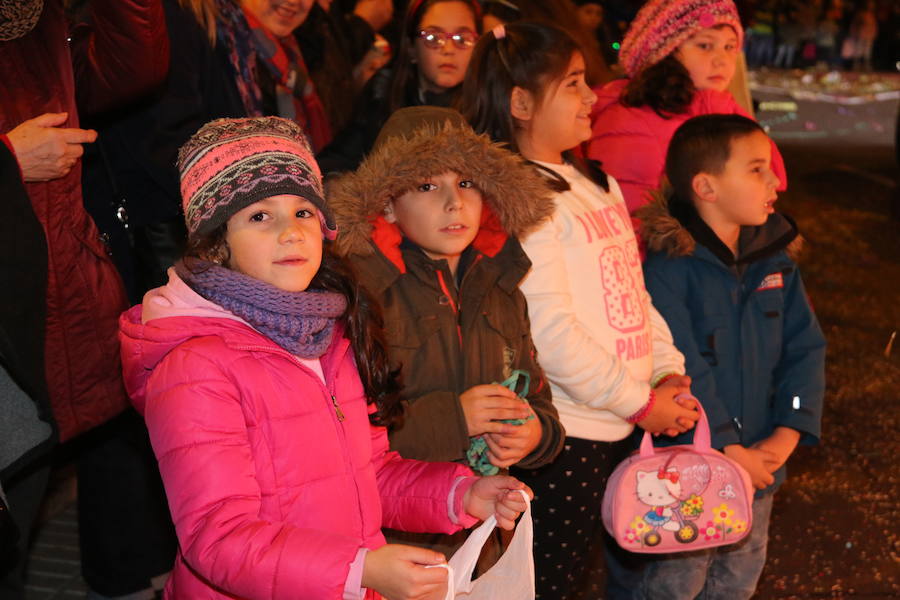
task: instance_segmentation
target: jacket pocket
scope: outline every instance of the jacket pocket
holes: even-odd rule
[[[529,333],[527,326],[524,320],[520,318],[515,314],[500,310],[489,310],[484,313],[485,320],[490,328],[502,337],[509,343],[519,344],[523,338]]]
[[[716,367],[722,358],[723,354],[727,352],[727,337],[726,318],[723,316],[714,315],[704,317],[699,324],[695,338],[699,353],[708,364],[712,367]]]
[[[530,363],[530,357],[523,355],[530,352],[530,346],[527,342],[530,333],[526,320],[521,318],[510,307],[505,310],[490,310],[483,313],[484,321],[486,325],[484,332],[481,336],[480,350],[481,356],[479,360],[484,374],[500,381],[507,379],[515,369],[521,368]],[[529,373],[533,378],[537,373]]]
[[[752,333],[756,338],[762,353],[760,354],[769,365],[777,364],[780,358],[783,334],[782,330],[784,315],[784,299],[780,289],[755,291],[752,303]]]
[[[426,315],[419,317],[410,317],[399,319],[393,319],[385,329],[386,337],[389,346],[396,348],[409,349],[418,349],[430,339],[440,328],[440,321],[436,315]]]

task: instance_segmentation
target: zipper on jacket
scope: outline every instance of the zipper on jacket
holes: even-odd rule
[[[297,357],[290,353],[281,349],[272,348],[264,346],[259,346],[241,345],[234,348],[250,351],[261,351],[283,356],[288,358],[303,370],[309,372],[317,379],[320,386],[330,398],[335,413],[339,423],[343,423],[346,417],[327,382],[320,381],[318,376],[307,367],[301,363]]]
[[[331,394],[331,399],[339,422],[343,422],[345,420],[345,416],[334,394]]]
[[[346,432],[343,426],[343,422],[346,417],[336,399],[334,386],[336,379],[331,381],[329,386],[328,381],[322,382],[316,373],[303,364],[296,356],[280,348],[263,346],[240,345],[234,348],[252,351],[261,351],[286,357],[293,362],[302,370],[312,375],[318,382],[321,388],[331,400],[338,423],[335,429],[348,463],[352,462]],[[358,479],[350,474],[356,494],[357,506],[359,514],[359,534],[361,540],[366,538],[362,505],[363,505]],[[323,366],[323,376],[325,375]]]
[[[460,348],[462,348],[463,343],[460,322],[460,318],[459,311],[446,284],[443,276],[443,272],[437,268],[436,272],[440,287],[448,301],[450,306],[453,311],[456,318],[456,326]]]

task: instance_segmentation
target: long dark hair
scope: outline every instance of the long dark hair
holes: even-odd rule
[[[677,58],[670,54],[658,62],[642,70],[630,79],[622,93],[621,100],[624,105],[630,107],[648,106],[662,117],[667,118],[672,115],[684,113],[693,99],[696,89],[688,71]]]
[[[510,149],[518,152],[515,120],[511,113],[510,99],[514,86],[529,92],[539,104],[550,82],[564,77],[573,55],[581,50],[575,40],[560,28],[546,24],[517,22],[505,26],[505,36],[498,40],[492,32],[482,36],[474,49],[464,81],[459,104],[460,111],[477,133],[487,133],[494,141],[506,143]]]
[[[493,141],[505,143],[512,151],[519,152],[516,136],[517,125],[511,111],[510,100],[513,88],[518,87],[528,91],[539,105],[549,84],[565,75],[574,54],[581,51],[579,44],[565,31],[555,26],[541,23],[516,22],[505,26],[505,36],[498,40],[493,32],[482,36],[474,50],[463,86],[459,109],[477,133],[486,133]],[[605,173],[596,165],[589,165],[567,150],[562,156],[581,172],[608,191],[608,183]],[[568,191],[568,185],[563,178],[551,170],[541,167],[553,176],[551,183],[556,191]]]
[[[347,310],[342,318],[345,328],[345,336],[350,342],[367,399],[376,406],[377,411],[369,417],[373,424],[387,427],[403,415],[403,407],[399,394],[401,389],[398,370],[391,370],[384,332],[384,322],[379,305],[353,275],[345,260],[334,254],[328,245],[323,253],[321,266],[310,284],[310,288],[341,293],[347,299]]]
[[[330,243],[323,245],[322,262],[308,289],[324,290],[338,293],[344,296],[347,302],[347,309],[341,319],[345,329],[344,335],[349,340],[367,400],[376,405],[376,412],[369,416],[371,424],[388,427],[402,415],[403,409],[400,394],[399,372],[390,368],[380,309],[369,293],[359,284],[346,262],[331,251]],[[229,266],[230,252],[226,240],[227,222],[208,233],[190,236],[184,256],[185,267],[192,271],[204,268],[195,259]]]
[[[418,36],[421,20],[428,9],[433,5],[444,2],[461,2],[469,6],[472,12],[477,32],[481,32],[480,5],[474,0],[412,0],[409,5],[403,23],[401,36],[397,53],[391,64],[391,74],[388,86],[387,103],[388,115],[406,106],[408,97],[415,94],[418,88],[418,69],[412,61],[415,43]]]

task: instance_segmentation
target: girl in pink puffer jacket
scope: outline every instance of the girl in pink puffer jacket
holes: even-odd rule
[[[197,599],[270,598],[443,598],[448,571],[424,567],[444,562],[444,557],[432,550],[384,543],[381,526],[420,532],[452,533],[492,514],[509,530],[525,505],[517,490],[528,488],[512,477],[475,478],[463,465],[406,460],[389,450],[384,427],[401,414],[394,374],[388,368],[378,320],[367,297],[322,243],[335,238],[335,224],[322,196],[320,174],[300,128],[289,120],[271,118],[223,119],[205,125],[180,151],[179,164],[189,243],[185,258],[170,269],[169,284],[147,293],[142,304],[121,315],[120,334],[126,383],[134,404],[145,416],[180,542],[180,551],[164,597]]]

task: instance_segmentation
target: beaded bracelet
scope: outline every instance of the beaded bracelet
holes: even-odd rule
[[[640,409],[624,420],[629,423],[634,424],[644,419],[652,409],[656,400],[655,393],[651,388],[648,402]]]

